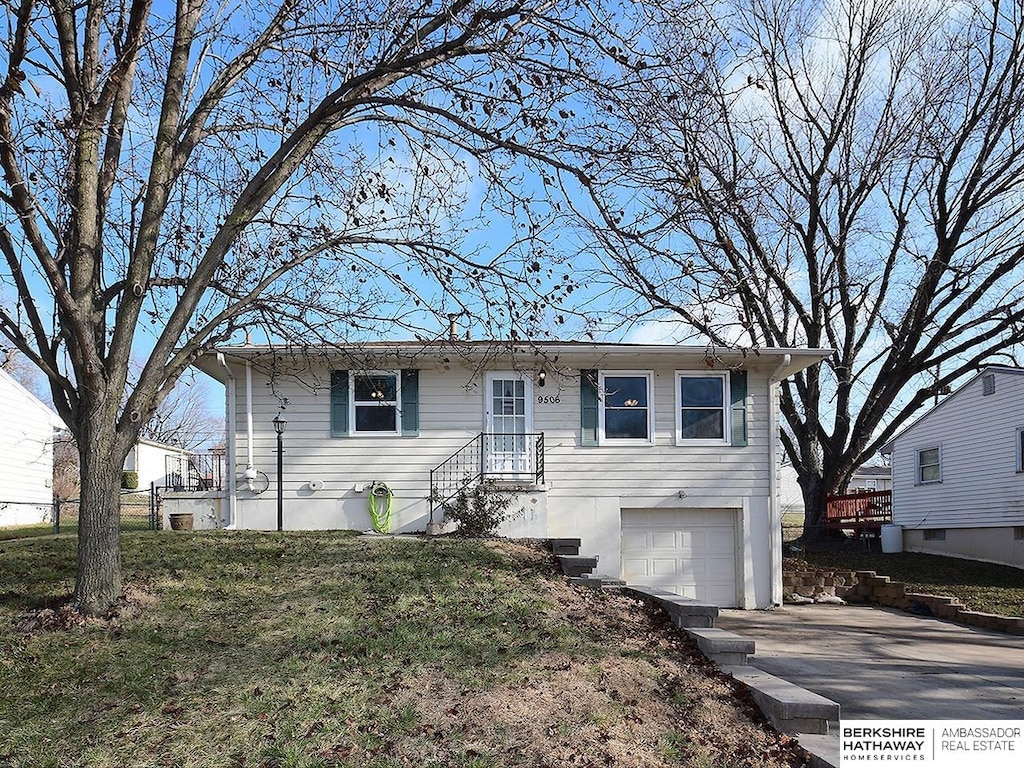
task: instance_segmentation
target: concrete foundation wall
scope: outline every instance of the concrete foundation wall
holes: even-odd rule
[[[162,517],[162,527],[165,531],[170,529],[169,515],[177,513],[193,513],[193,529],[213,529],[222,527],[223,523],[222,513],[225,503],[222,492],[212,491],[213,492],[169,493],[162,497],[161,513]]]
[[[903,543],[905,551],[942,555],[1003,564],[1024,568],[1024,538],[1015,538],[1015,532],[1020,533],[1020,529],[1013,527],[971,528],[943,528],[935,528],[944,531],[945,540],[925,539],[925,529],[903,529]]]

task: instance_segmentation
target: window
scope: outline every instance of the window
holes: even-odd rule
[[[923,484],[941,482],[941,450],[939,447],[917,450],[917,484]]]
[[[923,538],[926,542],[930,540],[937,541],[944,541],[946,538],[946,533],[945,529],[925,529],[923,532]]]
[[[728,388],[727,374],[702,374],[676,372],[676,432],[677,442],[696,442],[725,443],[729,433],[727,400],[726,395]]]
[[[620,372],[611,371],[601,373],[599,385],[602,405],[599,412],[601,436],[604,441],[621,441],[651,443],[653,432],[653,409],[650,397],[653,376],[652,372]]]
[[[1016,526],[1018,527],[1014,527],[1014,540],[1019,541],[1024,541],[1024,527],[1020,526]]]
[[[399,432],[398,405],[400,398],[398,373],[392,372],[374,372],[372,373],[354,373],[353,378],[353,394],[351,403],[354,432],[363,433],[395,434]]]
[[[1020,427],[1016,429],[1016,472],[1020,473],[1024,472],[1024,427]]]

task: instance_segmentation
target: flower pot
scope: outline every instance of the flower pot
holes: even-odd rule
[[[171,529],[177,531],[189,531],[193,530],[194,522],[194,516],[190,511],[185,513],[171,513],[168,515]]]

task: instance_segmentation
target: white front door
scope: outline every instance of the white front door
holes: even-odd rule
[[[484,468],[487,473],[513,477],[535,473],[532,445],[532,380],[525,375],[512,372],[496,372],[487,374],[485,387]]]

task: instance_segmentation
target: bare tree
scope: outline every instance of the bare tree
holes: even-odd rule
[[[438,326],[432,316],[468,310],[508,334],[565,290],[565,282],[544,272],[533,249],[545,222],[540,190],[554,174],[583,177],[554,151],[571,124],[575,76],[594,73],[607,40],[601,13],[551,0],[367,0],[245,0],[229,4],[192,0],[153,4],[150,0],[8,0],[0,90],[0,250],[15,306],[0,313],[0,332],[46,375],[55,407],[78,444],[81,469],[81,509],[75,603],[84,613],[104,612],[121,591],[117,493],[123,459],[188,365],[212,346],[249,327],[262,339],[339,341],[390,335],[398,328],[429,336]],[[506,213],[522,224],[499,253],[497,233],[476,234]],[[151,334],[139,377],[129,376],[133,350],[144,332]]]
[[[634,316],[674,317],[682,330],[719,345],[828,347],[835,350],[827,360],[786,381],[781,386],[782,443],[798,474],[807,512],[804,536],[819,535],[826,495],[845,486],[854,468],[873,456],[939,389],[1024,340],[1024,61],[1024,5],[1003,0],[973,0],[957,4],[846,0],[740,0],[719,5],[696,26],[723,31],[717,44],[692,37],[693,17],[684,25],[662,6],[663,46],[681,52],[675,76],[624,81],[616,104],[633,132],[631,166],[606,193],[605,214],[617,232],[606,236],[605,279],[645,303]]]
[[[194,375],[186,375],[179,380],[176,386],[158,406],[152,417],[141,430],[140,437],[184,448],[193,451],[224,438],[224,419],[211,412],[209,405],[210,390],[204,380]]]

